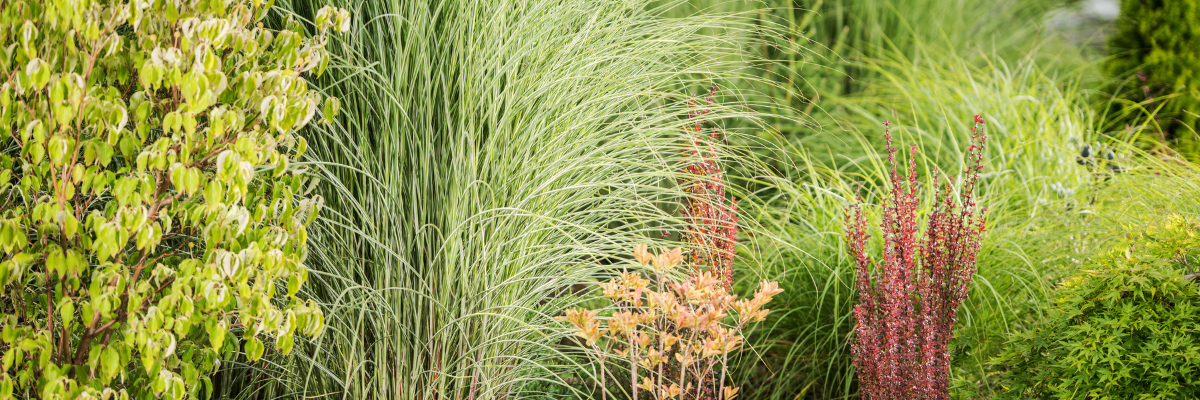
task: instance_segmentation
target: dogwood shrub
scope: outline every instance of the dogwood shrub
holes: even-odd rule
[[[271,5],[263,0],[9,0],[0,5],[0,107],[0,287],[0,398],[161,398],[207,397],[212,388],[207,376],[236,351],[255,361],[271,346],[285,354],[292,348],[297,334],[313,337],[322,331],[323,317],[316,304],[295,298],[306,279],[305,257],[306,227],[315,219],[322,200],[301,195],[311,182],[290,162],[305,151],[305,141],[295,133],[313,119],[324,99],[306,84],[305,75],[319,75],[329,60],[324,47],[328,29],[347,30],[349,13],[325,7],[309,25],[289,20],[284,31],[265,30],[260,22]],[[324,100],[326,117],[336,112],[337,100]]]

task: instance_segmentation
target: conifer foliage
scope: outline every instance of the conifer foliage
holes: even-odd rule
[[[1122,100],[1108,103],[1116,125],[1131,125],[1150,124],[1162,132],[1160,138],[1192,162],[1200,162],[1200,47],[1200,0],[1126,0],[1121,3],[1121,14],[1115,23],[1117,32],[1111,35],[1108,44],[1111,54],[1104,66],[1114,81],[1106,90]],[[1146,121],[1144,113],[1131,111],[1140,109],[1155,112],[1155,121]]]

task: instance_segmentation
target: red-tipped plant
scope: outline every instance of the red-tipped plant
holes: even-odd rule
[[[952,337],[956,310],[965,298],[976,267],[976,260],[984,227],[982,214],[987,210],[978,208],[974,198],[986,135],[981,132],[982,119],[975,115],[967,172],[960,192],[955,193],[949,184],[945,184],[930,215],[924,232],[918,232],[916,209],[918,205],[915,145],[910,149],[909,172],[906,179],[900,175],[890,132],[885,126],[889,161],[892,167],[890,198],[882,211],[883,254],[880,260],[874,260],[866,253],[867,219],[861,206],[853,204],[847,212],[847,242],[857,265],[857,289],[859,302],[853,310],[857,325],[851,349],[862,394],[869,400],[948,399],[949,357],[947,346]]]
[[[684,178],[681,183],[690,195],[685,201],[683,213],[687,228],[683,232],[684,238],[693,245],[693,250],[689,252],[690,263],[696,268],[693,273],[709,272],[722,278],[727,289],[732,286],[733,262],[738,230],[737,221],[737,198],[725,198],[725,181],[724,172],[718,162],[716,144],[722,139],[720,130],[716,127],[706,127],[705,115],[709,113],[710,109],[702,108],[689,112],[689,124],[686,130],[689,146],[683,151],[687,161],[682,171]],[[713,104],[717,87],[713,86],[705,99],[706,105]],[[688,104],[694,107],[698,104],[693,100]]]

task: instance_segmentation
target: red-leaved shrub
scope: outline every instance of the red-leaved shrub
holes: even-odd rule
[[[706,127],[705,115],[711,111],[706,108],[700,108],[690,112],[687,132],[689,145],[684,151],[684,157],[688,160],[681,171],[684,177],[681,183],[690,197],[686,198],[683,213],[687,228],[683,231],[684,238],[693,245],[693,250],[688,252],[691,263],[695,269],[694,274],[709,272],[722,278],[727,290],[732,286],[733,262],[738,230],[737,221],[737,198],[725,198],[725,172],[718,163],[716,144],[722,140],[721,131],[716,127]],[[705,100],[707,105],[713,104],[717,86],[712,86]],[[698,104],[693,100],[688,104],[694,108]]]
[[[952,337],[956,310],[965,298],[976,267],[976,260],[984,227],[983,212],[975,203],[974,195],[986,136],[978,128],[985,122],[976,114],[969,151],[969,166],[960,192],[955,193],[951,185],[945,184],[930,215],[925,232],[919,232],[916,211],[919,202],[917,194],[916,149],[912,146],[907,179],[899,174],[890,130],[885,130],[889,161],[892,167],[890,197],[882,210],[883,256],[875,261],[866,253],[867,219],[862,207],[856,204],[847,209],[847,242],[857,265],[857,290],[859,302],[854,309],[856,325],[852,351],[862,394],[869,400],[948,399],[949,357],[947,346]]]

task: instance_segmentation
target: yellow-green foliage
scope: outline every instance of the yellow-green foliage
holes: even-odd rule
[[[1126,242],[1096,260],[1093,268],[1067,279],[1055,293],[1053,306],[1045,321],[1028,332],[1015,335],[1010,342],[1010,350],[997,360],[1007,371],[1008,395],[1019,398],[1116,399],[1146,398],[1163,399],[1198,398],[1200,392],[1200,311],[1200,284],[1193,276],[1200,259],[1200,219],[1171,216],[1162,223],[1130,236]]]
[[[1200,32],[1200,0],[1127,0],[1122,2],[1121,16],[1117,21],[1117,32],[1112,35],[1109,44],[1113,56],[1105,66],[1110,75],[1118,79],[1109,90],[1123,100],[1111,103],[1116,129],[1123,129],[1125,124],[1135,125],[1145,123],[1146,114],[1135,110],[1158,111],[1155,119],[1163,137],[1193,162],[1200,161],[1200,139],[1196,136],[1200,127]]]
[[[328,28],[347,29],[349,13],[328,7],[317,14],[313,37],[305,38],[305,27],[291,22],[287,31],[270,32],[257,23],[271,6],[260,0],[151,0],[123,1],[11,0],[0,3],[0,68],[6,78],[0,87],[0,271],[0,354],[0,398],[163,398],[204,397],[212,388],[207,376],[224,359],[242,350],[251,361],[262,356],[270,340],[284,354],[292,348],[295,334],[318,335],[324,323],[319,307],[294,297],[305,280],[306,227],[315,219],[321,200],[300,198],[306,179],[290,161],[305,151],[305,142],[294,133],[313,119],[321,100],[300,75],[310,70],[319,74],[328,61],[324,47]],[[336,110],[336,100],[326,101],[326,114]]]

